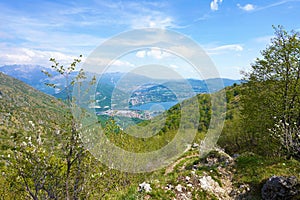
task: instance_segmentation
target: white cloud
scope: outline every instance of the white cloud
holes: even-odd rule
[[[168,56],[170,54],[158,48],[152,48],[148,51],[147,52],[147,56],[152,57],[156,59],[161,59]]]
[[[267,5],[262,7],[258,7],[256,10],[256,11],[263,10],[274,7],[278,6],[291,2],[299,2],[299,0],[280,0],[282,1],[278,1]]]
[[[219,4],[221,4],[223,0],[213,0],[210,4],[210,6],[211,10],[215,11],[218,10],[219,6]]]
[[[133,67],[135,66],[131,63],[127,61],[120,60],[116,60],[110,65],[120,67]]]
[[[95,13],[100,16],[92,20],[99,20],[100,17],[102,22],[108,24],[106,25],[115,24],[128,26],[131,28],[167,28],[178,27],[175,25],[173,17],[168,12],[169,10],[168,3],[164,2],[144,1],[128,1],[125,3],[121,1],[117,3],[112,1],[107,1],[96,1],[97,7],[102,8],[100,12]]]
[[[147,50],[143,50],[139,51],[136,53],[136,57],[140,58],[149,57],[157,59],[161,59],[163,58],[170,57],[171,55],[171,54],[159,48],[152,47],[154,48],[151,48]]]
[[[242,6],[239,4],[237,4],[238,8],[239,8],[245,11],[251,11],[255,9],[255,6],[252,4],[247,4],[243,6]]]
[[[131,21],[131,27],[134,28],[165,28],[176,27],[176,25],[174,25],[173,20],[172,18],[168,16],[157,15],[155,16],[146,16],[134,17]]]
[[[234,51],[238,52],[239,51],[243,51],[243,47],[239,44],[232,44],[228,45],[224,45],[216,47],[211,48],[207,48],[206,50],[209,55],[221,54],[225,53],[229,51]]]
[[[143,28],[147,27],[164,28],[171,28],[175,26],[173,17],[168,13],[166,8],[167,4],[165,3],[145,1],[137,2],[132,1],[124,3],[120,2],[118,3],[110,1],[96,1],[89,5],[80,6],[80,3],[70,3],[75,5],[70,7],[68,3],[48,3],[42,2],[38,7],[37,12],[27,14],[26,11],[13,10],[9,7],[4,5],[1,9],[0,17],[6,21],[5,27],[0,25],[0,38],[7,39],[7,44],[15,47],[17,43],[19,49],[15,56],[13,51],[1,56],[2,60],[9,63],[13,61],[12,56],[17,60],[23,60],[27,62],[31,62],[31,56],[28,57],[27,54],[20,53],[20,48],[31,49],[37,49],[43,52],[61,52],[66,55],[74,55],[76,56],[80,54],[87,55],[102,42],[105,38],[98,37],[103,30],[103,26],[111,26],[113,23],[116,27],[135,28]],[[87,31],[79,31],[84,27]],[[50,12],[55,9],[58,12]],[[46,15],[43,13],[49,13]]]
[[[146,51],[139,51],[136,53],[136,57],[140,58],[144,58],[146,55]]]
[[[1,51],[2,49],[4,53],[0,53],[0,65],[22,64],[34,64],[39,65],[50,66],[51,63],[49,61],[50,58],[55,58],[59,62],[62,64],[67,64],[71,62],[76,57],[62,53],[54,51],[45,51],[26,48],[12,47],[8,47],[3,44],[0,44]]]

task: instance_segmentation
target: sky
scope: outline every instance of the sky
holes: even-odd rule
[[[286,30],[292,30],[300,31],[300,0],[205,0],[175,0],[169,1],[159,0],[126,0],[122,1],[102,0],[69,1],[63,0],[0,0],[0,65],[23,64],[30,64],[46,66],[50,66],[49,58],[53,57],[63,63],[67,63],[82,53],[85,60],[99,45],[113,37],[124,32],[142,28],[158,28],[177,32],[184,35],[197,43],[203,49],[213,62],[221,77],[236,79],[241,78],[240,70],[249,70],[250,64],[254,62],[255,58],[260,57],[260,51],[264,49],[274,34],[273,25],[283,25]],[[115,64],[119,66],[134,66],[131,62],[135,59],[151,55],[155,59],[164,63],[161,59],[166,53],[154,49],[138,51],[122,59],[116,60]],[[172,67],[183,70],[185,64],[179,59],[173,59]]]

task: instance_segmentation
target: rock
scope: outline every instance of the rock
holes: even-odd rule
[[[217,149],[216,147],[216,149],[208,153],[204,159],[203,158],[204,164],[205,165],[211,167],[216,165],[225,164],[225,166],[231,165],[230,164],[234,161],[232,157],[231,157],[227,154],[221,149]]]
[[[241,155],[239,154],[235,153],[237,154],[233,154],[232,158],[235,159],[239,157]]]
[[[243,193],[249,192],[250,190],[250,186],[247,184],[243,184],[239,186],[239,190]]]
[[[146,192],[151,192],[152,188],[151,188],[150,184],[149,184],[145,182],[144,182],[140,184],[139,185],[139,192],[145,191]]]
[[[205,190],[209,190],[213,187],[211,186],[214,185],[214,180],[210,177],[212,176],[203,176],[203,177],[199,179],[201,188]]]
[[[204,190],[209,191],[213,193],[225,193],[225,190],[222,188],[220,186],[217,182],[213,180],[211,176],[203,176],[203,177],[199,179],[201,188]]]
[[[186,176],[185,179],[187,182],[191,179],[190,178],[189,176]]]
[[[291,199],[297,195],[300,195],[300,184],[295,176],[286,177],[282,176],[273,176],[263,185],[262,192],[262,198],[266,200],[281,199]]]
[[[167,190],[171,190],[175,187],[174,186],[170,184],[166,184],[168,185],[164,188]]]
[[[176,191],[181,192],[183,191],[183,188],[179,183],[175,188]]]
[[[177,199],[184,200],[190,200],[191,199],[188,195],[184,193],[180,193],[177,198]]]
[[[193,143],[192,148],[198,148],[199,146],[199,144],[195,143]]]
[[[230,193],[230,196],[233,197],[235,198],[233,199],[243,199],[245,198],[242,198],[246,196],[249,191],[250,193],[251,188],[250,190],[250,185],[248,184],[241,184],[238,188],[234,188]]]

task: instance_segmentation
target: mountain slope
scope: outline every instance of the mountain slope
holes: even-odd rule
[[[260,199],[261,187],[265,180],[275,174],[280,175],[295,175],[299,178],[300,171],[298,161],[279,158],[265,158],[252,153],[242,154],[234,160],[220,151],[212,151],[207,157],[202,159],[198,157],[199,150],[195,144],[189,150],[168,167],[154,172],[134,174],[126,173],[107,168],[89,156],[83,163],[90,169],[82,168],[85,179],[83,190],[79,199],[191,199]],[[0,73],[0,148],[1,158],[0,167],[1,171],[0,184],[0,193],[1,199],[30,199],[21,178],[13,174],[21,168],[13,169],[4,162],[4,156],[8,157],[9,153],[13,156],[13,138],[18,137],[22,143],[29,140],[24,137],[34,137],[41,133],[45,140],[42,145],[43,150],[58,144],[51,145],[52,139],[59,135],[58,131],[63,131],[63,124],[68,122],[68,112],[63,103],[50,96],[43,94],[22,82]],[[47,175],[45,186],[61,191],[58,199],[65,199],[64,187],[56,182],[65,178],[64,167],[58,168],[64,165],[65,161],[60,153],[50,157],[51,151],[41,152],[32,152],[32,160],[23,159],[21,164],[26,163],[21,174],[27,173],[30,181],[35,180],[30,176],[40,173],[42,178],[44,171]],[[167,120],[160,133],[153,137],[154,141],[141,141],[141,145],[145,145],[145,150],[151,151],[156,148],[160,148],[173,138],[180,122],[180,105],[178,104],[166,112]],[[199,143],[204,135],[200,133],[206,130],[209,122],[211,106],[209,94],[201,94],[196,97],[201,105],[199,109],[200,115],[200,123],[199,132],[195,141]],[[240,86],[234,86],[226,89],[228,101],[227,121],[234,120],[238,111]],[[122,133],[114,136],[112,131],[110,139],[116,144],[125,149],[124,145],[133,146],[137,145],[138,148],[133,150],[141,151],[138,141],[129,140],[125,141]],[[138,188],[142,182],[150,183],[152,190],[148,192]],[[41,192],[41,199],[47,199],[46,194]],[[32,148],[28,145],[25,152],[31,152]],[[33,158],[40,158],[43,162],[34,160]],[[233,139],[232,135],[228,135],[228,140]],[[43,163],[50,164],[43,168]],[[70,182],[74,187],[76,182]],[[40,169],[45,169],[42,174]],[[35,164],[29,165],[32,161]],[[184,101],[188,103],[189,99]],[[225,141],[221,136],[221,140]]]
[[[0,119],[0,123],[1,143],[7,144],[7,140],[14,134],[22,135],[23,134],[32,132],[33,127],[38,128],[44,134],[53,134],[54,131],[59,129],[60,124],[65,123],[65,120],[63,116],[68,112],[64,108],[64,104],[53,97],[45,94],[35,89],[16,79],[6,75],[0,72],[0,113],[1,111]]]

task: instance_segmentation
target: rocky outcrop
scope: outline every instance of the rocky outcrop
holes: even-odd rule
[[[277,176],[272,176],[272,177],[268,179],[266,183],[263,185],[262,192],[262,198],[265,200],[290,199],[300,199],[300,184],[296,177],[294,176],[289,177]]]
[[[219,183],[212,179],[212,177],[210,176],[204,175],[206,176],[204,176],[199,179],[200,185],[203,190],[213,192],[211,193],[221,195],[225,193],[225,190],[221,187],[220,187]]]
[[[233,175],[229,169],[235,161],[221,149],[216,149],[211,152],[205,157],[196,162],[188,166],[184,165],[178,169],[181,170],[191,170],[189,175],[182,176],[178,177],[177,185],[174,186],[169,184],[164,187],[167,190],[175,191],[174,192],[176,196],[175,200],[186,200],[196,198],[202,198],[204,197],[194,196],[191,194],[196,191],[206,191],[211,197],[213,196],[218,199],[228,200],[233,199],[230,195],[233,188],[232,181]],[[203,171],[201,175],[199,172],[203,167],[207,167],[207,172]],[[212,168],[213,169],[217,169],[217,172],[213,172]],[[189,156],[188,156],[184,158],[189,160]],[[185,160],[182,157],[179,161]],[[196,144],[191,146],[197,146]]]

